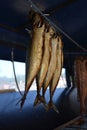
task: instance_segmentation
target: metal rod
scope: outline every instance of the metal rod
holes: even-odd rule
[[[64,52],[65,55],[70,55],[68,54],[73,55],[87,55],[87,52]]]
[[[87,128],[82,127],[78,126],[68,126],[65,128],[75,128],[81,130],[87,130]]]
[[[60,32],[71,41],[78,47],[84,51],[87,51],[87,49],[83,47],[80,45],[67,34],[59,27],[55,25],[52,21],[47,18],[40,10],[31,0],[28,0],[30,4],[31,9],[32,8],[37,12],[41,14],[41,17],[42,15],[45,19],[46,20],[56,29]]]
[[[12,48],[17,48],[21,50],[26,50],[27,46],[24,44],[25,45],[22,44],[17,43],[19,42],[15,43],[10,41],[11,42],[7,41],[4,41],[0,40],[0,45],[5,46]]]

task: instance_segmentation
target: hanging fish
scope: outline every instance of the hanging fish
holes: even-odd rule
[[[57,38],[56,37],[52,37],[51,40],[51,54],[50,61],[48,69],[45,80],[44,79],[43,88],[43,95],[42,95],[45,101],[45,93],[53,77],[54,71],[55,73],[56,65],[56,60],[57,56],[56,58],[57,48]]]
[[[34,28],[32,34],[32,39],[30,52],[29,57],[29,66],[27,78],[27,81],[24,94],[21,100],[21,109],[25,101],[26,97],[27,94],[30,88],[33,81],[37,74],[39,70],[41,65],[42,55],[43,42],[43,38],[45,26],[44,24],[42,25],[41,26],[41,20],[40,15],[36,14],[34,17],[34,19],[35,19],[33,23],[34,23],[33,26]],[[38,22],[37,23],[38,18],[40,21]],[[39,24],[40,22],[40,26]]]
[[[52,100],[53,96],[57,86],[58,82],[60,78],[61,73],[63,64],[63,45],[60,37],[56,38],[58,39],[56,45],[57,43],[57,53],[56,58],[57,56],[56,60],[57,64],[56,62],[56,68],[52,79],[50,85],[50,100],[48,104],[48,109],[53,108],[58,114],[59,112],[57,108],[54,104]]]
[[[81,87],[81,83],[82,69],[83,57],[81,55],[79,58],[78,56],[75,60],[74,65],[74,70],[75,68],[74,72],[74,76],[76,77],[74,77],[76,88],[77,86],[77,100],[79,101],[81,97],[80,93],[81,89],[80,91]]]
[[[80,71],[82,71],[80,75],[81,75],[81,79],[79,80],[81,80],[80,93],[80,110],[81,114],[86,114],[87,112],[87,104],[86,106],[87,102],[87,57],[83,57],[82,64],[82,70]]]
[[[48,70],[50,57],[50,40],[52,36],[54,33],[54,32],[53,28],[50,27],[47,31],[47,27],[45,30],[44,37],[44,43],[43,48],[44,52],[43,50],[43,56],[40,70],[36,77],[37,89],[37,95],[34,102],[34,106],[35,106],[39,103],[44,102],[44,104],[45,104],[44,100],[40,94],[40,91],[41,89],[45,78]]]

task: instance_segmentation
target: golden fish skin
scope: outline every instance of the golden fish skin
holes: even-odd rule
[[[50,31],[49,32],[45,32],[45,36],[44,49],[44,53],[41,65],[41,68],[38,75],[38,82],[40,89],[42,87],[43,83],[44,80],[47,72],[50,58],[50,39],[52,34],[52,30],[54,34],[54,32],[50,27]]]
[[[57,48],[57,38],[53,37],[55,38],[51,38],[51,56],[49,65],[46,77],[43,84],[43,98],[44,96],[44,95],[48,86],[49,86],[51,80],[55,71],[56,67],[56,60],[57,56],[56,58]]]
[[[48,109],[53,108],[58,114],[59,112],[57,108],[54,104],[52,100],[52,98],[54,94],[56,88],[61,74],[63,63],[63,53],[62,48],[63,48],[61,39],[59,36],[58,40],[59,39],[57,42],[58,46],[57,51],[57,56],[56,54],[57,58],[57,62],[55,71],[52,79],[50,85],[50,100],[48,104]]]
[[[43,41],[44,25],[43,26],[39,28],[35,28],[33,34],[32,41],[31,50],[30,59],[29,66],[29,70],[27,78],[27,85],[25,91],[27,91],[28,90],[30,85],[31,85],[31,82],[35,77],[40,68],[41,61],[42,57],[42,53]]]
[[[40,68],[42,56],[42,52],[43,42],[43,37],[45,25],[42,25],[42,27],[37,27],[35,26],[33,31],[32,40],[31,47],[31,51],[29,57],[30,55],[29,64],[29,68],[27,77],[27,81],[25,89],[25,92],[23,97],[21,101],[21,109],[23,105],[26,98],[26,96],[30,88],[32,83],[38,72]]]
[[[38,13],[33,13],[35,14],[30,16],[32,16],[33,23],[33,27],[38,26],[43,24],[43,20],[42,16]]]
[[[59,39],[57,53],[57,62],[55,72],[52,79],[50,86],[51,90],[51,97],[53,95],[56,88],[61,74],[63,62],[63,58],[62,47],[62,42],[60,38]]]
[[[40,91],[43,84],[44,80],[45,79],[49,64],[50,56],[50,39],[53,34],[54,34],[54,30],[50,27],[48,32],[45,31],[44,36],[44,43],[43,48],[44,52],[43,50],[43,56],[42,60],[41,67],[36,77],[37,89],[37,95],[34,102],[34,106],[36,106],[38,103],[43,102],[44,102],[44,101],[41,95],[40,96]]]

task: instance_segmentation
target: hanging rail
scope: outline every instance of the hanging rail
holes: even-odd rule
[[[80,45],[67,34],[59,27],[53,23],[50,19],[48,19],[46,15],[41,12],[43,11],[39,11],[41,10],[30,0],[28,0],[31,8],[40,14],[41,14],[41,17],[42,15],[44,19],[50,23],[48,24],[51,24],[54,28],[60,32],[71,41],[72,41],[72,44],[73,42],[76,46],[84,51],[87,51],[87,49]]]

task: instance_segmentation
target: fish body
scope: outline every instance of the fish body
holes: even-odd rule
[[[46,76],[46,77],[43,84],[43,98],[44,96],[46,91],[48,86],[49,86],[50,83],[56,68],[56,60],[57,56],[56,58],[57,48],[57,43],[56,45],[57,41],[57,38],[53,37],[52,39],[51,37],[51,54],[49,66]]]
[[[86,106],[87,92],[87,87],[86,89],[87,83],[87,79],[86,81],[87,77],[87,58],[85,57],[79,56],[81,57],[78,57],[75,61],[75,71],[76,69],[75,74],[75,78],[77,90],[77,98],[79,99],[80,103],[80,112],[81,114],[85,114],[86,112]]]
[[[62,48],[62,42],[60,37],[59,40],[57,43],[58,43],[57,54],[57,62],[55,71],[52,79],[51,82],[50,87],[51,85],[50,89],[51,87],[51,95],[53,95],[56,88],[61,74],[63,63],[63,54],[62,50],[63,46]]]
[[[32,82],[40,68],[40,66],[42,58],[42,54],[43,40],[44,26],[43,24],[43,26],[39,28],[35,28],[33,33],[32,42],[30,55],[29,68],[27,79],[27,85],[25,89],[26,93],[27,92]]]
[[[34,27],[32,37],[31,48],[29,58],[30,56],[29,63],[29,67],[27,76],[27,80],[25,90],[24,95],[21,100],[21,109],[25,101],[26,97],[27,94],[30,88],[32,83],[38,72],[40,68],[42,57],[42,53],[43,41],[43,37],[45,25],[44,24],[40,27],[35,27],[37,26]]]
[[[50,58],[50,41],[51,37],[54,33],[54,30],[50,27],[48,32],[45,31],[44,36],[44,43],[43,48],[44,52],[43,50],[43,56],[42,60],[41,67],[36,77],[37,89],[37,95],[34,102],[34,106],[36,106],[38,103],[43,102],[44,102],[44,101],[41,95],[40,96],[40,91],[41,89],[45,78],[48,70]]]
[[[77,97],[78,101],[79,101],[81,97],[80,93],[81,89],[80,91],[81,87],[81,83],[82,69],[83,57],[79,57],[77,58],[76,59],[74,64],[75,72],[74,70],[75,74],[75,84],[77,88]]]
[[[61,39],[59,36],[58,40],[59,39],[57,42],[58,46],[57,49],[57,53],[56,58],[57,56],[56,62],[57,60],[56,67],[56,68],[52,79],[50,85],[50,100],[48,104],[48,109],[53,108],[58,114],[58,111],[56,107],[53,103],[52,98],[54,94],[56,88],[59,80],[60,78],[61,73],[63,64],[63,53],[62,48],[63,48]]]
[[[82,78],[81,82],[82,84],[80,92],[81,94],[81,98],[80,102],[81,106],[81,112],[82,114],[86,114],[87,112],[87,105],[86,107],[87,101],[87,57],[84,57],[84,59],[82,65],[82,70],[83,68],[82,73]]]

